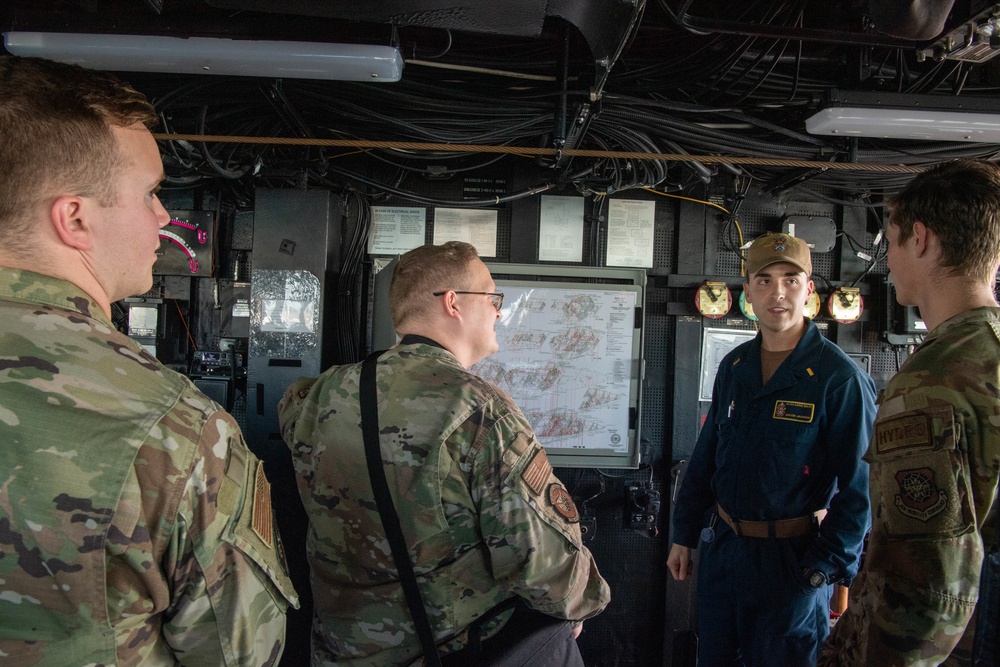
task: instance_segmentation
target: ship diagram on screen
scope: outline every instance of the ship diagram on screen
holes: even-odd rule
[[[497,289],[505,293],[504,305],[496,327],[499,352],[474,365],[471,370],[508,392],[525,414],[542,444],[548,448],[627,451],[632,363],[631,358],[637,294],[631,291],[608,291],[501,285]]]

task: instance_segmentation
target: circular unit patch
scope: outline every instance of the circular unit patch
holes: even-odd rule
[[[579,521],[579,513],[572,498],[568,492],[561,484],[554,483],[549,485],[547,493],[548,500],[550,504],[560,516],[570,523],[575,523]]]

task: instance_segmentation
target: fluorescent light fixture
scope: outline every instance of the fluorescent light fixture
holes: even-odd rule
[[[338,44],[310,42],[240,40],[194,37],[184,38],[156,36],[30,32],[13,31],[3,33],[6,50],[15,55],[45,58],[101,70],[181,73],[334,80],[396,82],[402,77],[403,60],[400,51],[395,47],[376,45]]]
[[[818,135],[853,136],[942,141],[1000,143],[1000,115],[984,113],[956,111],[941,111],[925,109],[907,109],[832,107],[820,111],[806,120],[807,133]]]

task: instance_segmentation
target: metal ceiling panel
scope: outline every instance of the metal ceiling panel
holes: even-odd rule
[[[205,0],[208,5],[221,8],[334,18],[355,21],[458,30],[462,31],[531,37],[541,34],[548,4],[546,0],[467,0],[458,3],[453,0],[386,0],[376,3],[359,3],[354,0]]]

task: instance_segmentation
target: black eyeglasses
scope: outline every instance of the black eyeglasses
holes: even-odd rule
[[[504,297],[504,293],[496,293],[472,291],[447,290],[435,292],[432,295],[437,297],[445,294],[449,291],[453,291],[457,294],[471,294],[486,295],[490,296],[493,305],[498,312],[502,307]]]

